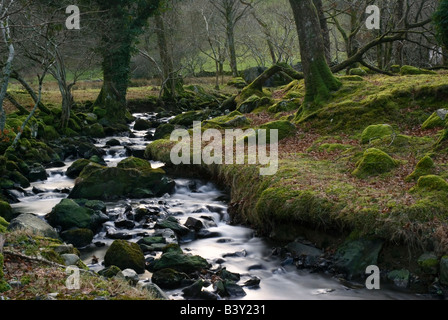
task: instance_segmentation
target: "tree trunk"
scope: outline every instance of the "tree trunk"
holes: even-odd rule
[[[163,18],[159,15],[155,15],[156,32],[160,56],[162,64],[163,77],[162,82],[163,85],[162,90],[162,95],[166,98],[175,99],[177,95],[177,84],[176,77],[174,74],[174,69],[172,56],[170,51],[168,47],[168,43],[166,37],[166,33],[164,25]]]
[[[329,98],[331,91],[338,90],[341,86],[340,81],[335,78],[330,69],[326,61],[324,40],[323,40],[317,11],[312,0],[290,0],[299,37],[301,57],[304,73],[306,92],[302,112],[302,117],[314,111],[315,108],[321,106],[324,101]]]
[[[15,98],[8,93],[7,93],[5,97],[9,101],[17,108],[20,112],[21,113],[25,115],[29,114],[29,111],[18,102],[15,99]]]
[[[18,81],[31,97],[34,103],[38,102],[38,98],[35,92],[34,91],[24,78],[23,78],[15,71],[14,70],[11,74],[11,78],[12,78]],[[51,112],[43,103],[39,101],[38,108],[43,112],[49,114],[51,114]]]
[[[332,63],[331,50],[331,46],[330,35],[326,17],[325,17],[322,0],[313,0],[313,2],[317,10],[319,18],[320,26],[324,43],[325,49],[325,56],[328,64]]]
[[[233,77],[238,77],[238,69],[237,64],[236,49],[235,44],[234,27],[233,18],[231,13],[227,13],[226,16],[226,32],[228,45],[230,61],[230,65]]]
[[[66,128],[68,124],[71,114],[71,110],[74,102],[73,97],[71,93],[71,86],[64,85],[60,85],[60,90],[62,97],[62,110],[60,127],[62,128]]]
[[[43,75],[41,76],[43,77],[37,77],[39,78],[39,82],[38,97],[34,107],[25,120],[21,125],[21,129],[17,134],[12,144],[12,147],[15,148],[20,139],[25,128],[30,120],[34,115],[39,105],[41,99],[42,93],[42,89],[43,81],[45,77],[47,70],[45,70]]]
[[[10,31],[8,21],[8,17],[6,21],[1,23],[1,27],[5,43],[8,48],[8,57],[4,68],[3,73],[2,85],[0,89],[0,133],[2,134],[5,128],[6,124],[6,112],[3,107],[3,102],[6,96],[9,82],[10,76],[12,72],[12,65],[15,55],[15,49],[11,40],[10,35]]]
[[[103,61],[102,65],[103,69],[103,86],[97,99],[93,105],[99,107],[106,109],[106,118],[112,123],[125,123],[126,107],[126,97],[130,73],[131,49],[131,44],[129,40],[128,43],[120,43],[121,50],[114,50],[111,52],[103,52]]]

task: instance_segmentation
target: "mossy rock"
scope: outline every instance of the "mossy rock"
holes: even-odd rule
[[[104,277],[109,279],[115,277],[121,270],[117,266],[111,265],[113,266],[106,267],[106,268],[99,271],[98,274]]]
[[[352,146],[338,143],[324,143],[319,146],[318,146],[317,150],[322,152],[323,151],[330,153],[341,151],[344,151],[352,148]]]
[[[371,265],[378,265],[378,258],[383,246],[383,242],[379,240],[358,239],[360,240],[348,241],[346,242],[338,248],[335,257],[335,267],[339,270],[345,273],[348,277],[350,279],[362,278],[365,274],[366,268]]]
[[[106,117],[107,113],[107,110],[99,107],[94,107],[93,112],[99,119]]]
[[[153,283],[157,285],[161,288],[170,290],[175,289],[181,287],[183,281],[189,279],[188,275],[182,272],[179,272],[173,269],[162,269],[154,272],[151,279]]]
[[[257,129],[267,130],[266,133],[266,138],[268,143],[270,140],[270,131],[273,130],[278,130],[278,140],[280,141],[290,136],[292,136],[296,133],[297,129],[294,124],[288,121],[282,120],[278,120],[280,121],[276,121],[270,122],[262,125]]]
[[[267,106],[272,103],[270,98],[266,97],[258,97],[260,96],[254,94],[242,102],[237,108],[238,111],[244,114],[245,113],[250,113],[257,109],[258,108],[262,107]]]
[[[80,177],[71,192],[70,197],[76,199],[103,200],[110,200],[128,197],[133,198],[160,196],[172,192],[175,182],[165,176],[165,172],[161,169],[146,169],[142,170],[134,169],[126,169],[115,167],[110,168],[99,166],[93,166],[90,164],[81,172]],[[142,193],[142,189],[147,191]]]
[[[43,132],[41,136],[44,140],[51,141],[60,138],[60,136],[56,129],[52,126],[51,125],[47,125],[43,127]]]
[[[47,219],[50,224],[54,227],[60,227],[63,231],[68,230],[74,228],[89,229],[94,231],[105,222],[106,217],[102,216],[99,212],[96,212],[90,208],[86,208],[81,206],[72,199],[63,199],[60,203],[53,208],[51,212],[47,215]]]
[[[422,176],[418,179],[417,184],[415,187],[410,190],[412,191],[424,192],[441,191],[448,192],[448,183],[446,180],[439,176],[435,175],[425,175],[427,176]]]
[[[105,133],[104,128],[101,124],[97,123],[96,123],[84,129],[87,136],[94,138],[103,138],[106,136]]]
[[[387,274],[387,278],[391,281],[393,282],[396,287],[404,289],[408,288],[410,279],[410,274],[409,270],[405,269],[400,269],[402,270],[394,270],[388,273]]]
[[[366,76],[368,74],[364,69],[360,68],[352,68],[354,69],[350,69],[350,75],[360,76],[363,77],[361,76]]]
[[[61,233],[61,237],[66,243],[73,244],[74,247],[81,248],[85,247],[88,245],[92,242],[94,235],[94,234],[91,229],[80,228],[77,228],[73,229],[67,230]]]
[[[160,259],[156,260],[152,266],[153,270],[157,271],[165,269],[171,269],[175,270],[179,272],[191,273],[205,269],[210,267],[209,263],[203,258],[199,256],[196,256],[174,252],[167,252],[162,255]]]
[[[416,180],[421,177],[433,174],[435,170],[435,166],[434,162],[430,156],[426,155],[418,162],[414,171],[408,176],[407,176],[405,180],[408,181]]]
[[[358,167],[351,173],[355,176],[361,178],[365,178],[371,176],[377,175],[391,171],[399,165],[398,161],[394,159],[384,152],[375,148],[371,148],[366,150],[361,158],[356,165]]]
[[[11,207],[9,203],[5,202],[0,200],[0,217],[3,217],[5,220],[10,221],[15,217],[15,216]]]
[[[68,127],[76,132],[80,132],[82,128],[81,127],[77,120],[73,117],[71,117],[68,122]]]
[[[446,255],[441,258],[439,268],[439,274],[440,282],[444,285],[448,285],[448,255],[447,257]]]
[[[141,170],[152,169],[152,167],[150,163],[146,160],[138,158],[133,157],[129,157],[119,162],[117,165],[118,168],[127,169],[137,169]]]
[[[401,72],[401,66],[399,65],[393,65],[390,67],[390,71],[393,73],[397,74]]]
[[[228,81],[227,85],[230,86],[240,89],[242,89],[246,87],[248,85],[246,81],[241,77],[235,77]]]
[[[149,129],[152,127],[152,123],[150,121],[143,119],[137,119],[134,125],[134,130],[139,131],[144,131]]]
[[[165,124],[163,124],[158,127],[157,128],[154,134],[154,139],[157,140],[162,139],[166,137],[169,137],[171,134],[176,128],[173,124],[167,123]]]
[[[26,230],[36,235],[42,236],[54,239],[59,239],[59,236],[56,230],[50,226],[47,222],[32,214],[24,213],[26,214],[21,214],[15,218],[11,220],[8,230]]]
[[[289,112],[297,110],[301,105],[301,103],[300,99],[291,99],[289,100],[283,100],[275,104],[268,108],[268,112],[270,113]]]
[[[145,259],[143,253],[138,244],[121,240],[115,240],[109,248],[105,254],[104,263],[106,267],[112,266],[116,266],[122,270],[128,269],[132,269],[139,274],[145,273]]]
[[[62,130],[63,135],[65,135],[67,137],[76,137],[80,135],[75,131],[70,128],[67,127]]]
[[[365,129],[364,130],[361,135],[361,144],[366,144],[372,141],[372,140],[379,139],[385,136],[392,135],[394,132],[393,128],[390,125],[386,124],[379,124],[377,125],[373,125],[369,126]]]
[[[418,258],[417,262],[421,270],[424,274],[435,275],[437,274],[438,270],[439,262],[437,257],[434,253],[430,252],[428,252],[423,254]]]
[[[435,112],[422,124],[422,129],[424,130],[436,128],[442,128],[444,127],[446,123],[446,119],[442,119],[438,114],[439,113]]]
[[[25,188],[26,188],[30,187],[30,183],[28,179],[21,174],[18,170],[14,170],[9,173],[9,179],[10,179],[14,182],[20,185],[20,187]]]
[[[182,114],[176,116],[174,119],[170,120],[170,124],[183,126],[190,127],[193,125],[193,122],[197,121],[201,122],[207,119],[208,119],[209,115],[208,112],[198,111],[189,111]]]
[[[425,69],[423,69],[407,65],[405,65],[401,67],[400,71],[401,75],[423,75],[421,74],[433,75],[437,74],[437,72]]]
[[[78,177],[85,167],[91,163],[91,161],[86,159],[78,159],[67,169],[66,174],[67,177],[74,179]]]
[[[203,121],[203,129],[216,128],[220,129],[225,128],[235,128],[249,126],[251,122],[248,118],[238,111],[234,111],[226,115],[214,118],[210,120]]]
[[[9,224],[4,218],[0,216],[0,233],[5,233],[9,225]]]

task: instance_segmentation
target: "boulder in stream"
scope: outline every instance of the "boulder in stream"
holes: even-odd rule
[[[123,270],[127,269],[131,269],[135,270],[139,274],[144,273],[145,269],[145,259],[143,253],[138,244],[125,241],[126,240],[115,240],[107,251],[104,259],[104,263],[106,267],[112,266],[113,265],[118,267]]]
[[[111,200],[123,198],[144,198],[156,196],[160,196],[173,191],[175,185],[174,181],[167,177],[162,169],[156,169],[140,166],[137,168],[130,168],[121,166],[119,167],[111,167],[93,166],[89,165],[84,169],[71,192],[69,197],[73,199],[81,198],[103,200]]]
[[[69,199],[64,199],[58,204],[52,210],[46,217],[49,223],[54,227],[60,227],[62,231],[68,230],[74,228],[85,228],[94,231],[106,221],[108,220],[108,217],[99,211],[95,211],[89,208],[81,206],[73,200]]]
[[[8,230],[17,230],[19,229],[28,230],[36,234],[55,239],[59,239],[58,233],[46,222],[42,219],[32,214],[25,213],[20,215],[16,218],[12,220],[8,227]]]

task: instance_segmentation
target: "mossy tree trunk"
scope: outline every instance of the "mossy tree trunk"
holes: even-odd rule
[[[98,50],[102,56],[103,84],[101,91],[94,105],[106,109],[106,118],[110,124],[117,123],[125,123],[127,111],[126,106],[126,97],[130,76],[130,67],[131,57],[134,50],[134,42],[142,32],[148,18],[152,15],[156,13],[161,2],[160,0],[131,0],[109,1],[95,0],[99,10],[108,13],[102,16],[102,20],[106,21],[102,36],[102,43]]]
[[[326,60],[324,40],[323,39],[318,14],[312,0],[290,0],[296,24],[299,37],[301,58],[304,72],[306,92],[302,113],[309,114],[322,105],[329,97],[331,91],[338,90],[341,86],[341,82],[334,77],[328,65]]]
[[[106,109],[107,112],[106,117],[111,123],[124,122],[125,120],[126,108],[126,97],[130,73],[131,49],[131,42],[129,41],[119,43],[121,48],[117,50],[105,51],[103,54],[103,61],[102,65],[103,73],[103,85],[99,95],[94,105]]]

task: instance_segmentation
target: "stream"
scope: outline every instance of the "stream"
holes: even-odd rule
[[[216,270],[220,265],[230,271],[242,275],[239,284],[257,276],[261,281],[259,287],[243,287],[247,295],[235,299],[258,300],[292,300],[325,299],[329,300],[364,299],[419,299],[423,297],[382,286],[381,290],[369,290],[362,288],[353,289],[329,275],[311,272],[297,269],[294,264],[285,265],[280,258],[272,253],[273,245],[269,240],[255,236],[255,232],[243,226],[231,225],[227,209],[227,195],[211,182],[197,179],[174,178],[176,185],[174,193],[160,198],[123,200],[112,202],[106,202],[109,219],[88,247],[81,249],[81,258],[94,272],[103,269],[101,263],[109,245],[117,238],[135,242],[143,237],[154,233],[153,222],[142,224],[136,222],[131,229],[119,228],[113,222],[122,217],[132,208],[134,210],[142,206],[158,212],[163,216],[175,216],[183,225],[190,216],[202,221],[206,228],[201,239],[183,238],[180,245],[185,252],[204,257]],[[22,213],[33,213],[43,218],[47,214],[63,199],[67,197],[75,181],[65,176],[65,171],[76,159],[66,160],[64,167],[47,169],[48,180],[34,183],[22,192],[15,191],[15,195],[21,202],[12,205],[14,211]],[[119,136],[96,140],[96,146],[104,148],[107,154],[104,158],[108,166],[116,166],[118,162],[128,157],[130,147],[135,153],[142,152],[150,141],[145,141],[144,136],[149,132],[133,130],[134,122],[130,127],[132,131],[131,136]],[[181,290],[165,291],[172,299],[179,300],[183,299]],[[105,148],[106,142],[112,138],[117,139],[121,145]],[[135,118],[153,119],[155,114],[134,114]],[[141,281],[150,281],[151,275],[148,271],[140,276]],[[151,162],[153,167],[162,167],[163,163]],[[99,262],[92,261],[93,256],[97,257]],[[146,255],[150,260],[152,255]]]

